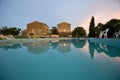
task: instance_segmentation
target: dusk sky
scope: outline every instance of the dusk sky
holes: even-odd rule
[[[120,19],[120,0],[0,0],[0,28],[5,25],[11,27],[18,27],[22,29],[26,29],[26,24],[27,24],[34,21],[39,21],[47,24],[49,27],[50,28],[54,26],[57,26],[58,23],[63,22],[63,21],[68,22],[71,24],[72,30],[77,26],[81,26],[85,28],[88,33],[89,23],[92,16],[96,17],[95,18],[95,22],[97,26],[97,23],[102,22],[100,23],[105,23],[111,19],[114,18]]]

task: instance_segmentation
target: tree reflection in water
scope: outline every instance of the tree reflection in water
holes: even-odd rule
[[[84,38],[83,40],[79,39],[72,39],[72,45],[73,43],[74,47],[79,48],[83,48],[85,46],[86,42],[86,40]]]
[[[29,52],[36,54],[44,53],[48,51],[50,46],[51,47],[53,48],[51,49],[56,49],[58,52],[63,53],[67,53],[71,51],[71,44],[72,44],[77,48],[83,48],[86,42],[86,40],[74,39],[51,39],[53,40],[48,41],[50,40],[42,40],[38,42],[34,42],[22,44],[27,47]]]
[[[22,45],[20,44],[12,44],[10,45],[0,46],[0,48],[2,48],[7,51],[10,49],[17,49],[22,48]]]
[[[86,42],[87,40],[75,39],[55,39],[51,40],[43,40],[35,42],[25,43],[23,45],[21,44],[15,44],[3,46],[0,45],[0,48],[2,48],[7,51],[10,49],[18,49],[23,47],[21,46],[26,46],[28,50],[28,52],[36,54],[46,53],[49,49],[49,47],[53,47],[51,48],[54,49],[61,53],[69,53],[71,50],[71,44],[76,48],[83,48],[86,44]],[[91,42],[88,40],[88,41],[89,44],[88,44],[90,56],[92,60],[94,57],[94,52],[96,49],[97,53],[104,53],[110,57],[120,57],[120,47],[114,47],[110,45],[104,44],[102,44]]]
[[[115,47],[104,44],[97,44],[99,43],[95,44],[94,42],[87,41],[89,42],[89,52],[92,59],[94,58],[94,53],[95,49],[98,53],[104,53],[110,57],[120,57],[120,48],[119,47]]]
[[[50,45],[54,48],[52,49],[57,49],[59,52],[63,53],[67,53],[71,51],[71,44],[73,44],[75,48],[83,48],[85,46],[86,42],[86,40],[76,39],[66,39],[68,40],[64,39],[58,40],[60,39],[51,41],[52,44]]]

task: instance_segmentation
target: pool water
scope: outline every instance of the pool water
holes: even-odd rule
[[[119,46],[117,47],[110,45],[111,46],[104,44],[92,43],[88,40],[82,39],[54,39],[52,40],[42,40],[34,42],[30,42],[18,44],[8,45],[4,46],[0,45],[0,80],[120,80],[120,48]]]

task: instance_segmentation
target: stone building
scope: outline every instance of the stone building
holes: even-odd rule
[[[62,23],[57,24],[58,32],[59,36],[62,37],[71,37],[72,33],[71,32],[71,24],[70,24],[66,22],[62,22]]]
[[[36,37],[36,38],[40,37],[44,37],[48,35],[48,28],[47,24],[41,22],[35,21],[34,22],[27,24],[27,29],[25,30],[23,30],[23,35],[27,36],[31,38],[32,37]]]

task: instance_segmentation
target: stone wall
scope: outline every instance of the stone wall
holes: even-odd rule
[[[27,29],[23,30],[23,32],[22,32],[24,36],[27,36],[31,38],[32,37],[45,37],[51,35],[49,33],[48,26],[44,23],[36,21],[33,22],[28,24],[27,25]],[[59,36],[62,37],[72,37],[72,36],[71,33],[72,35],[71,30],[71,24],[70,24],[66,22],[62,22],[62,23],[57,24],[58,32]]]
[[[27,29],[23,31],[23,34],[29,37],[44,37],[48,35],[48,26],[44,23],[36,21],[33,22],[28,24],[27,25]]]
[[[69,37],[71,34],[71,24],[70,24],[66,22],[62,22],[62,23],[57,24],[58,32],[59,36],[62,37]]]
[[[58,32],[71,32],[71,24],[70,24],[66,22],[62,22],[62,23],[57,24],[58,30]]]

